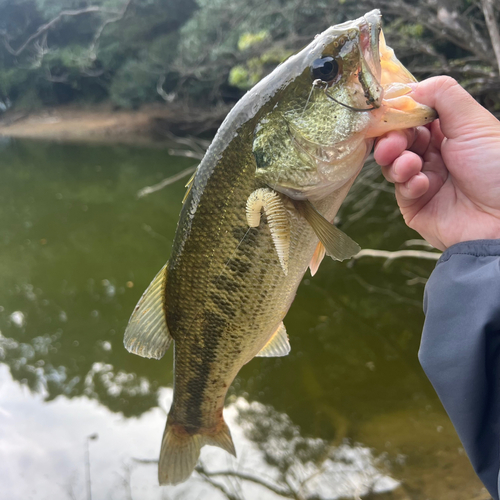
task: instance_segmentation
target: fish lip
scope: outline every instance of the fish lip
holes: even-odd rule
[[[361,62],[359,70],[358,79],[363,89],[367,105],[372,106],[366,110],[378,109],[381,105],[383,97],[383,89],[381,85],[381,80],[382,72],[380,50],[381,14],[379,10],[373,10],[362,17],[358,26],[359,34],[359,49]]]
[[[382,17],[379,10],[375,9],[367,13],[361,19],[365,21],[359,24],[360,38],[360,46],[365,60],[369,65],[375,77],[380,81],[381,75],[380,53],[379,50],[380,34],[382,27],[381,21]]]

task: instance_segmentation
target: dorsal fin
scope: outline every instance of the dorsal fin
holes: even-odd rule
[[[326,249],[326,254],[336,260],[342,261],[356,255],[361,249],[357,243],[335,226],[326,220],[314,207],[308,200],[304,201],[300,201],[294,200],[294,205],[302,216],[306,219]]]
[[[259,357],[279,357],[288,355],[291,349],[289,344],[288,337],[284,324],[281,322],[278,328],[266,344],[256,356]]]
[[[182,201],[182,204],[184,204],[192,188],[197,170],[195,170],[195,171],[192,175],[188,181],[185,186],[187,189]]]
[[[144,293],[136,306],[132,314],[125,332],[124,341],[124,345],[128,351],[143,357],[160,359],[166,352],[172,340],[167,327],[165,309],[165,288],[167,276],[167,263],[156,276]]]

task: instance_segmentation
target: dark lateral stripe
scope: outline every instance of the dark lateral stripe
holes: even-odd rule
[[[203,342],[192,346],[190,358],[194,361],[190,371],[193,375],[186,384],[186,389],[188,393],[186,413],[187,421],[192,431],[203,426],[202,404],[204,400],[204,395],[209,383],[210,374],[217,359],[217,351],[221,335],[227,323],[225,319],[220,315],[213,312],[205,311],[201,335]]]

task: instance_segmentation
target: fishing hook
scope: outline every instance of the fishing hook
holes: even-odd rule
[[[333,101],[338,104],[345,107],[350,110],[352,111],[359,112],[371,111],[377,109],[377,108],[372,106],[371,108],[356,108],[339,101],[332,96],[327,92],[328,86],[328,84],[326,84],[323,89],[326,96]],[[323,82],[319,79],[315,79],[312,85],[321,89],[322,85],[326,82]]]

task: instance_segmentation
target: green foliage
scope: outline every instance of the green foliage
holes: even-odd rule
[[[260,49],[264,47],[266,41],[268,46],[271,41],[271,36],[268,30],[262,30],[256,33],[245,32],[240,37],[237,44],[237,49],[241,54],[242,59],[248,59],[242,64],[238,64],[230,69],[228,80],[230,84],[242,90],[247,90],[253,86],[278,65],[291,55],[293,51],[284,49],[278,45],[273,45],[262,52]],[[250,55],[261,52],[261,55],[245,58]]]
[[[231,69],[229,77],[229,81],[230,85],[232,85],[241,89],[246,89],[253,85],[255,82],[252,83],[251,77],[247,68],[242,65],[237,65]]]
[[[156,89],[156,81],[161,74],[169,73],[171,65],[176,56],[179,29],[197,7],[194,0],[86,0],[22,0],[14,4],[6,0],[0,0],[0,35],[8,45],[0,44],[0,101],[11,101],[18,107],[59,103],[75,100],[96,101],[108,98],[118,106],[133,107],[159,98]],[[26,41],[47,23],[52,23],[50,29],[44,30],[29,43],[25,45]],[[90,8],[89,12],[71,15],[71,11],[83,11]],[[93,7],[102,9],[97,12]]]
[[[143,62],[135,60],[129,60],[119,68],[113,79],[109,89],[109,94],[112,102],[120,107],[127,108],[136,108],[142,104],[154,100],[156,96],[156,83],[158,76],[148,71]]]
[[[238,50],[243,51],[254,46],[259,44],[264,41],[269,40],[270,36],[269,32],[266,30],[262,30],[257,33],[243,33],[240,37],[238,41]]]
[[[27,110],[31,111],[36,110],[42,108],[43,104],[42,100],[39,95],[39,93],[35,87],[31,86],[26,88],[24,92],[20,93],[18,98],[16,102],[17,107]]]
[[[404,64],[419,78],[445,73],[455,77],[493,111],[500,107],[497,89],[500,81],[482,11],[473,0],[446,0],[446,15],[439,16],[435,7],[425,0],[395,2],[372,0],[231,0],[19,0],[0,0],[0,63],[0,101],[10,101],[19,106],[29,103],[50,104],[75,100],[95,102],[107,98],[120,107],[136,107],[144,103],[160,99],[155,85],[161,77],[164,92],[176,94],[177,99],[198,105],[212,105],[222,100],[234,101],[294,52],[301,49],[313,36],[331,25],[355,18],[374,8],[382,8],[386,38]],[[40,27],[55,19],[50,29],[23,45]],[[67,13],[72,10],[84,10],[93,7],[102,9],[74,16]]]
[[[27,79],[29,72],[26,70],[19,70],[14,68],[10,68],[0,73],[0,96],[4,99],[9,96],[15,95],[22,85]]]
[[[420,38],[423,36],[424,32],[424,28],[422,24],[417,23],[415,24],[410,24],[406,25],[407,34],[416,38]]]
[[[246,63],[234,66],[230,71],[228,80],[231,85],[243,90],[248,90],[276,67],[280,63],[289,57],[293,52],[274,47],[264,53],[259,57],[250,58]]]

